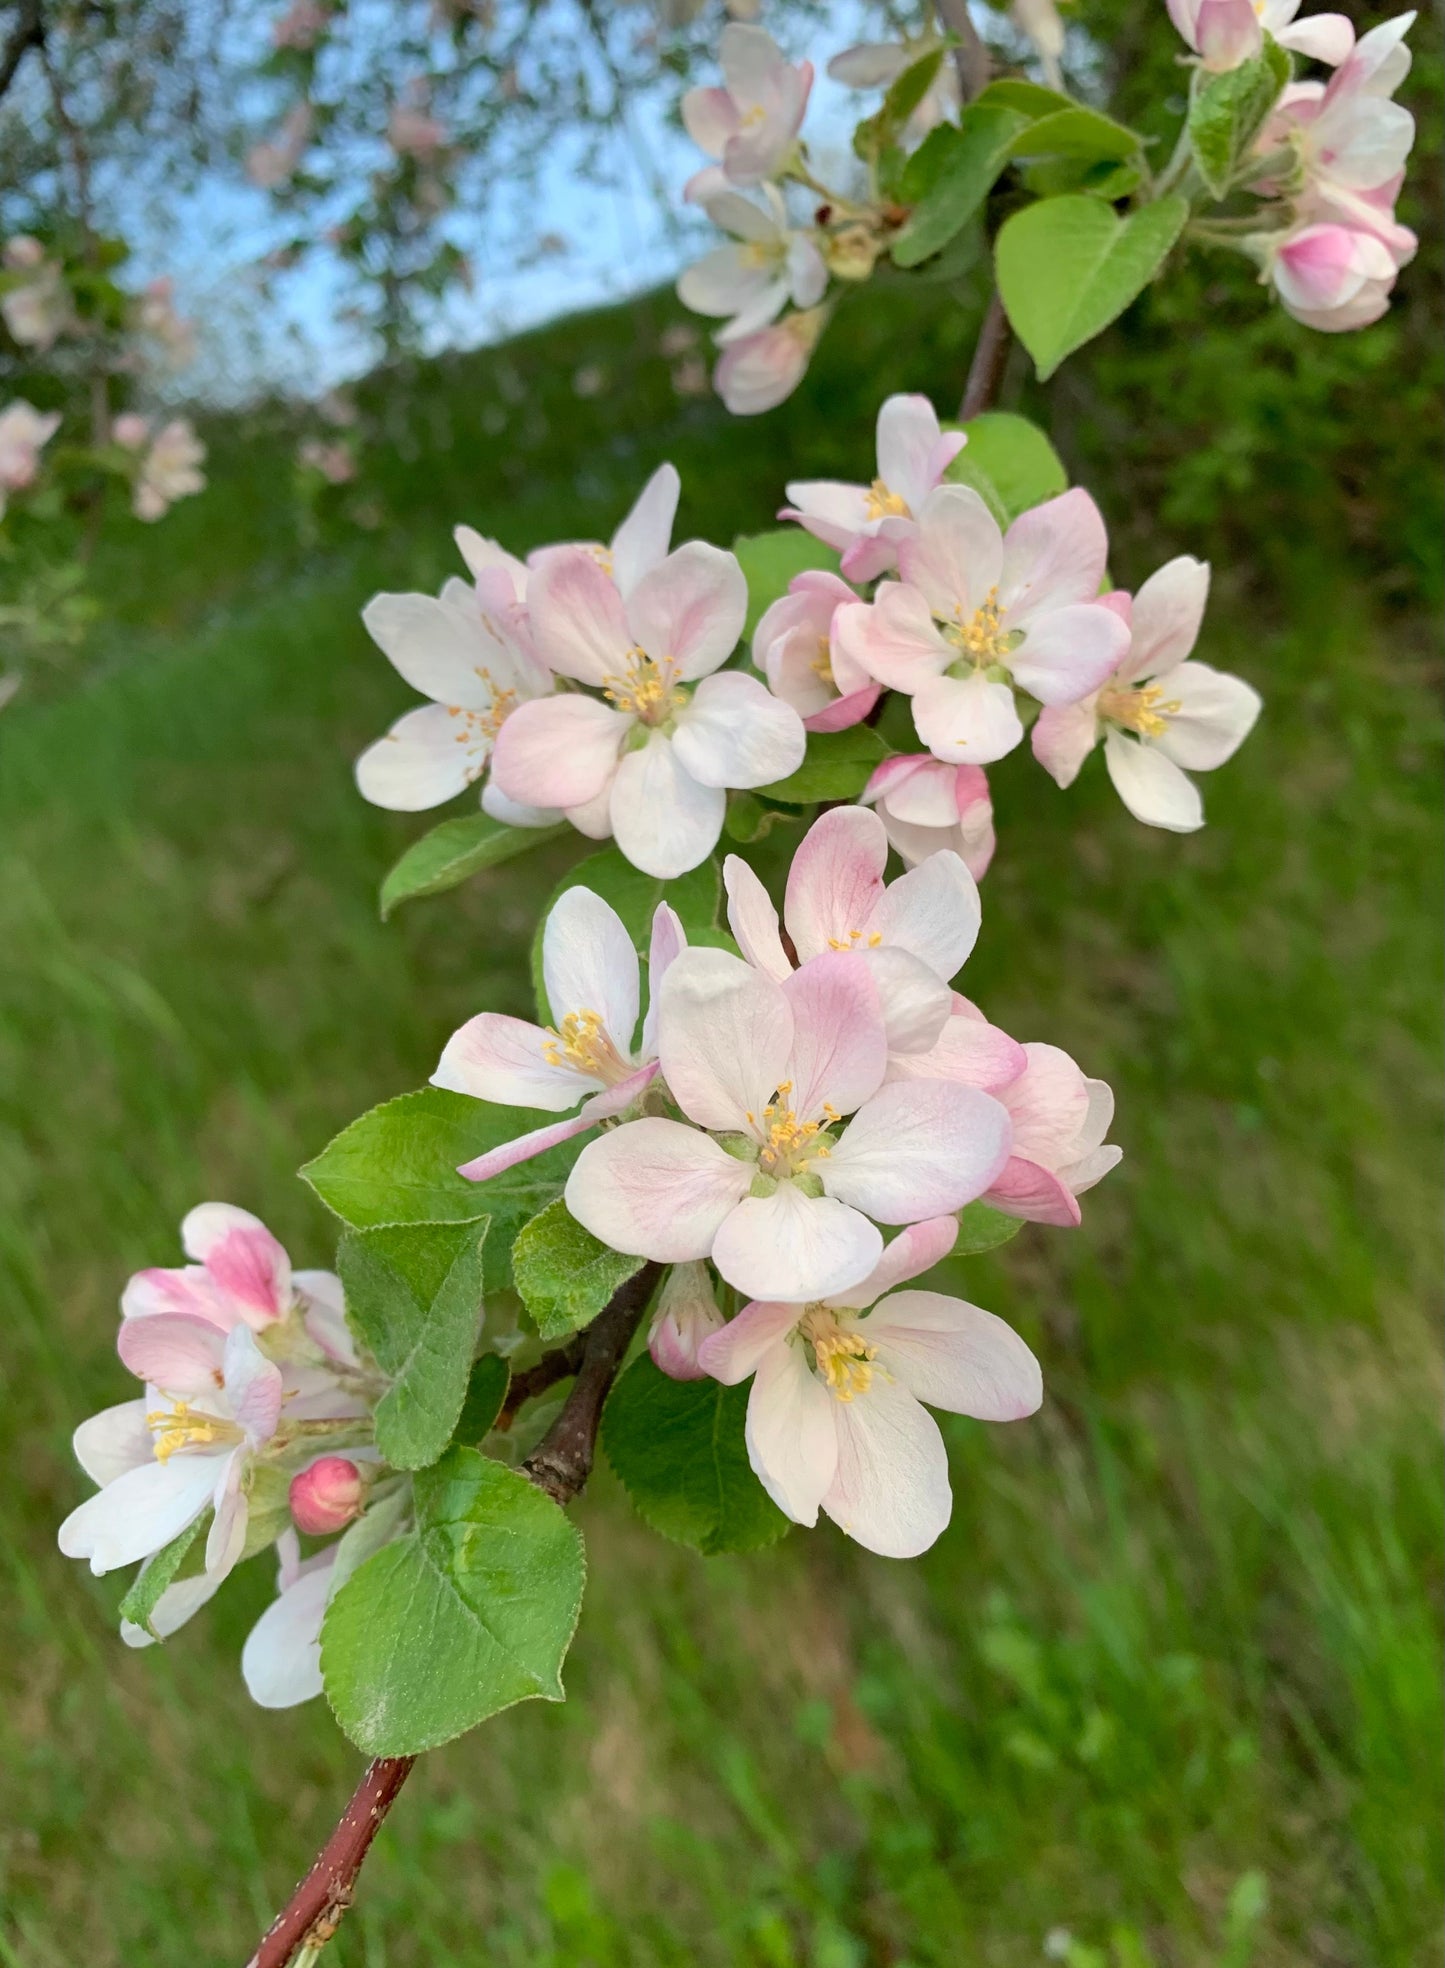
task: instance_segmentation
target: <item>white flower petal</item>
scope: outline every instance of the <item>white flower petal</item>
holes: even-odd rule
[[[1205,823],[1200,795],[1183,771],[1154,746],[1150,746],[1111,730],[1105,739],[1105,759],[1111,780],[1130,813],[1142,823],[1181,833],[1195,831]]]
[[[671,1093],[686,1114],[699,1125],[721,1131],[746,1131],[749,1112],[758,1118],[787,1072],[794,1027],[792,1009],[781,985],[724,950],[689,949],[670,966],[660,994],[659,1059]]]
[[[749,1297],[802,1304],[854,1286],[872,1270],[882,1252],[882,1238],[876,1227],[856,1210],[827,1197],[810,1197],[786,1180],[768,1197],[745,1196],[720,1225],[712,1246],[712,1259],[722,1278]]]
[[[904,1387],[875,1373],[870,1389],[849,1402],[834,1403],[838,1456],[835,1478],[821,1504],[825,1512],[848,1536],[880,1556],[900,1558],[914,1557],[931,1546],[946,1527],[953,1507],[946,1452],[935,1421]]]
[[[792,1520],[810,1527],[816,1523],[819,1505],[834,1480],[837,1462],[837,1439],[833,1397],[811,1371],[800,1347],[784,1344],[771,1348],[759,1365],[749,1398],[745,1434],[750,1464],[773,1501]]]
[[[982,1194],[1007,1159],[1011,1132],[1008,1113],[998,1100],[974,1088],[945,1082],[907,1081],[888,1083],[862,1107],[826,1160],[815,1165],[828,1193],[886,1223],[907,1223],[957,1210]]]
[[[964,1301],[933,1291],[914,1290],[895,1293],[879,1302],[858,1328],[868,1343],[877,1346],[880,1362],[918,1399],[934,1407],[990,1421],[1010,1421],[1036,1412],[1043,1398],[1039,1364],[1025,1342],[1003,1320]]]
[[[650,1117],[628,1122],[586,1145],[569,1175],[565,1193],[568,1208],[578,1221],[614,1249],[671,1264],[709,1256],[718,1228],[749,1189],[753,1167],[734,1159],[702,1132],[672,1120]]]
[[[726,793],[721,787],[702,785],[684,766],[672,741],[655,731],[645,746],[623,755],[612,783],[609,811],[613,835],[621,852],[637,869],[667,881],[700,865],[718,843],[726,810]]]
[[[543,975],[546,994],[556,1025],[568,1015],[587,1011],[597,1015],[620,1052],[629,1052],[640,1009],[640,963],[628,931],[612,906],[584,886],[576,885],[564,891],[548,915],[543,934]]]
[[[673,742],[677,757],[691,777],[704,786],[745,789],[765,785],[788,776],[802,764],[806,747],[806,732],[795,708],[770,692],[758,679],[732,671],[703,680],[677,719]]]
[[[409,711],[357,759],[355,769],[357,788],[368,802],[391,811],[425,811],[455,797],[482,774],[492,748],[492,739],[485,730],[437,703]]]

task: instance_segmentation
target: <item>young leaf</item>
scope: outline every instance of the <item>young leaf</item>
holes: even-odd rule
[[[508,1364],[499,1354],[484,1354],[473,1363],[461,1412],[453,1431],[453,1440],[462,1444],[480,1445],[495,1424],[505,1401],[511,1378]]]
[[[792,578],[800,572],[819,569],[837,573],[838,553],[798,526],[759,534],[735,538],[732,549],[742,568],[748,587],[748,606],[743,635],[749,643],[763,612],[786,593]]]
[[[855,132],[854,147],[859,157],[876,159],[896,147],[905,127],[931,88],[947,51],[941,46],[930,50],[905,68],[888,87],[882,105],[875,115],[859,124]]]
[[[950,1255],[954,1257],[976,1255],[997,1248],[1011,1240],[1023,1227],[1022,1221],[979,1200],[965,1206],[959,1213],[957,1238]]]
[[[565,825],[529,829],[506,825],[481,812],[441,822],[409,847],[387,875],[380,891],[380,913],[384,921],[402,901],[445,892],[480,870],[505,862],[569,832]]]
[[[1224,73],[1208,77],[1190,105],[1188,124],[1191,149],[1202,179],[1214,197],[1222,199],[1291,74],[1290,56],[1268,36],[1261,54]]]
[[[796,824],[799,815],[790,809],[768,805],[753,794],[745,791],[734,791],[729,794],[724,830],[729,839],[743,845],[754,844],[763,839],[780,823]]]
[[[943,126],[934,131],[903,173],[905,203],[910,185],[926,183],[911,216],[893,241],[892,256],[896,266],[911,268],[941,250],[978,211],[1013,152],[1014,143],[1029,129],[1031,118],[1010,107],[976,102],[964,108],[958,126]],[[921,163],[930,145],[934,154]]]
[[[724,1386],[712,1380],[676,1381],[664,1375],[644,1353],[622,1375],[603,1413],[602,1440],[607,1457],[643,1519],[659,1533],[709,1554],[754,1550],[773,1542],[787,1531],[790,1522],[765,1493],[749,1464],[744,1436],[748,1385]]]
[[[1141,139],[1134,131],[1093,109],[1072,104],[1037,119],[1018,135],[1011,148],[1012,157],[1069,157],[1097,161],[1123,162],[1135,157],[1141,149]]]
[[[490,1220],[485,1214],[468,1222],[398,1224],[348,1232],[338,1247],[338,1270],[346,1295],[348,1317],[358,1335],[392,1384],[375,1409],[376,1443],[383,1457],[397,1468],[420,1469],[436,1461],[449,1443],[463,1404],[482,1311],[483,1276],[482,1251]]]
[[[642,1268],[644,1259],[613,1251],[574,1219],[560,1198],[522,1227],[513,1246],[513,1271],[516,1287],[543,1340],[562,1338],[592,1322],[620,1285]]]
[[[538,920],[531,952],[531,972],[540,1022],[551,1025],[554,1011],[547,1003],[542,972],[542,953],[546,919],[559,896],[572,886],[586,886],[611,905],[625,925],[640,955],[645,959],[649,950],[653,916],[659,903],[665,901],[675,910],[690,938],[717,927],[721,887],[719,862],[711,858],[689,873],[666,883],[630,865],[615,847],[608,847],[574,865],[547,901]],[[581,1007],[557,1007],[558,1017]],[[617,1034],[616,1038],[625,1045],[633,1036]]]
[[[876,766],[887,756],[888,748],[876,732],[866,725],[859,725],[834,733],[808,733],[805,760],[795,772],[784,779],[758,789],[759,798],[791,805],[806,805],[825,800],[851,800],[861,793]]]
[[[146,1563],[122,1599],[119,1609],[119,1618],[141,1629],[158,1641],[161,1637],[151,1625],[151,1619],[161,1595],[175,1580],[182,1564],[201,1530],[209,1522],[209,1513],[204,1511]]]
[[[1035,361],[1041,381],[1054,373],[1066,356],[1106,328],[1155,276],[1183,227],[1189,211],[1186,199],[1172,195],[1119,218],[1108,204],[1087,195],[1071,195],[1039,201],[1010,216],[999,232],[995,252],[999,290],[1013,328]]]
[[[969,440],[945,473],[950,481],[974,485],[987,500],[991,491],[999,501],[1005,525],[1023,512],[1067,490],[1068,474],[1046,434],[1025,417],[1009,412],[983,412],[964,426]]]
[[[1033,121],[1075,107],[1073,100],[1067,94],[1021,78],[1002,78],[988,84],[975,100],[980,104],[1003,106],[1025,114]]]
[[[415,1528],[369,1557],[330,1600],[322,1631],[322,1667],[327,1697],[346,1735],[367,1755],[411,1755],[438,1746],[524,1698],[564,1699],[560,1671],[580,1610],[584,1571],[581,1537],[557,1505],[521,1475],[467,1447],[455,1447],[414,1481]]]

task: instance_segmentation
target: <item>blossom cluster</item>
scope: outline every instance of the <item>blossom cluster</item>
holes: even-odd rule
[[[876,812],[845,805],[821,816],[792,860],[781,919],[757,874],[736,855],[724,863],[733,950],[690,946],[673,910],[659,904],[652,928],[645,1019],[638,954],[610,904],[582,885],[566,889],[546,919],[542,949],[550,1026],[483,1011],[448,1041],[433,1082],[484,1101],[569,1114],[492,1150],[459,1172],[478,1183],[583,1132],[589,1134],[563,1192],[572,1216],[611,1249],[676,1267],[657,1303],[652,1356],[670,1376],[753,1380],[746,1442],[755,1472],[787,1516],[810,1525],[821,1508],[859,1541],[888,1556],[914,1555],[946,1525],[951,1502],[941,1438],[918,1401],[994,1420],[1030,1413],[1040,1400],[1039,1368],[1017,1335],[979,1308],[934,1292],[893,1293],[950,1253],[960,1210],[977,1201],[1023,1220],[1070,1227],[1082,1220],[1078,1198],[1116,1164],[1110,1090],[1051,1044],[1018,1044],[951,987],[980,931],[979,890],[960,856],[945,848],[888,883],[888,835]],[[742,1302],[730,1323],[717,1307],[720,1288]]]

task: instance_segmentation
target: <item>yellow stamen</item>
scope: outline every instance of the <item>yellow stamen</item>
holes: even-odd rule
[[[1169,717],[1178,713],[1182,707],[1178,700],[1163,701],[1163,686],[1154,684],[1137,689],[1115,689],[1102,691],[1099,701],[1099,713],[1107,719],[1147,738],[1157,739],[1165,734]]]
[[[881,478],[876,478],[873,482],[866,496],[866,512],[869,520],[876,520],[891,516],[912,517],[908,503],[889,488]]]
[[[837,1400],[846,1404],[870,1390],[875,1372],[876,1348],[868,1344],[858,1332],[841,1327],[831,1309],[820,1303],[809,1306],[798,1328],[811,1345],[818,1371]]]
[[[565,1015],[558,1028],[547,1028],[552,1035],[542,1048],[543,1057],[550,1066],[567,1068],[602,1079],[609,1086],[625,1077],[632,1069],[619,1053],[600,1015],[586,1009]]]
[[[884,940],[880,932],[865,933],[858,929],[850,929],[844,938],[829,937],[828,942],[830,949],[842,951],[856,949],[861,942],[868,949],[879,948]]]
[[[762,1118],[765,1135],[759,1154],[759,1167],[767,1174],[783,1177],[802,1172],[810,1159],[826,1159],[830,1152],[828,1143],[813,1145],[823,1128],[838,1121],[841,1117],[835,1108],[825,1102],[821,1120],[799,1122],[795,1109],[786,1102],[793,1089],[793,1082],[782,1082],[777,1089],[777,1097],[764,1108]],[[746,1116],[750,1124],[757,1125],[750,1111]]]
[[[966,621],[958,610],[954,623],[944,625],[945,636],[974,664],[984,667],[1007,654],[1010,644],[1010,636],[1002,630],[997,586],[990,589],[984,601]]]
[[[817,651],[810,664],[810,668],[826,685],[836,688],[831,659],[831,643],[825,634],[817,639]]]
[[[609,674],[603,678],[603,693],[617,709],[631,714],[645,724],[656,726],[665,722],[679,703],[677,667],[669,657],[660,663],[636,645],[629,653],[625,673],[620,676]]]
[[[192,1409],[187,1401],[179,1400],[173,1408],[147,1412],[145,1422],[155,1435],[154,1448],[155,1459],[163,1464],[178,1450],[241,1440],[243,1432],[235,1423]]]

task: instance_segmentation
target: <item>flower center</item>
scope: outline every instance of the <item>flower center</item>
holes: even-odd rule
[[[487,688],[490,700],[486,709],[447,706],[448,716],[460,723],[455,735],[456,742],[469,747],[489,747],[494,743],[503,722],[516,706],[518,694],[515,688],[498,688],[489,670],[479,667],[476,672]],[[468,780],[477,778],[485,767],[483,760],[473,762],[468,771]]]
[[[1163,686],[1155,684],[1136,690],[1115,689],[1102,692],[1099,701],[1099,709],[1102,716],[1147,738],[1156,739],[1165,735],[1169,717],[1179,712],[1181,705],[1178,700],[1163,701]]]
[[[746,1115],[747,1122],[760,1134],[759,1168],[766,1174],[781,1179],[801,1173],[813,1158],[827,1159],[831,1144],[816,1139],[825,1127],[842,1119],[837,1109],[824,1102],[821,1120],[800,1122],[794,1109],[788,1102],[794,1083],[780,1082],[775,1098],[764,1108],[760,1122],[750,1110]]]
[[[881,478],[875,478],[866,496],[866,512],[869,520],[878,520],[889,516],[911,517],[910,509],[906,501],[889,489]]]
[[[1004,658],[1016,644],[1017,637],[1002,629],[997,586],[991,588],[982,604],[965,620],[961,610],[956,611],[953,623],[943,623],[943,634],[974,667],[983,668]]]
[[[817,1370],[836,1399],[846,1404],[870,1390],[875,1370],[876,1348],[868,1344],[857,1331],[842,1328],[831,1309],[822,1303],[814,1303],[808,1307],[798,1329],[811,1345]]]
[[[816,652],[809,666],[811,670],[826,685],[837,689],[832,667],[830,638],[826,635],[817,637]]]
[[[603,677],[603,694],[618,710],[629,713],[647,726],[661,726],[686,700],[685,693],[679,689],[675,663],[668,657],[660,663],[638,646],[629,651],[625,672],[621,676],[610,675]]]
[[[541,1050],[548,1065],[565,1068],[600,1079],[609,1087],[625,1078],[632,1069],[619,1053],[600,1015],[586,1009],[565,1015],[558,1028],[548,1027],[551,1036]]]
[[[844,937],[831,937],[827,939],[830,950],[850,950],[858,948],[860,944],[869,949],[879,948],[884,940],[880,932],[864,932],[855,928],[848,930]]]
[[[156,1460],[164,1465],[176,1451],[243,1440],[243,1432],[236,1423],[193,1410],[187,1401],[181,1400],[173,1408],[147,1412],[145,1417],[146,1425],[155,1433],[154,1452]]]

